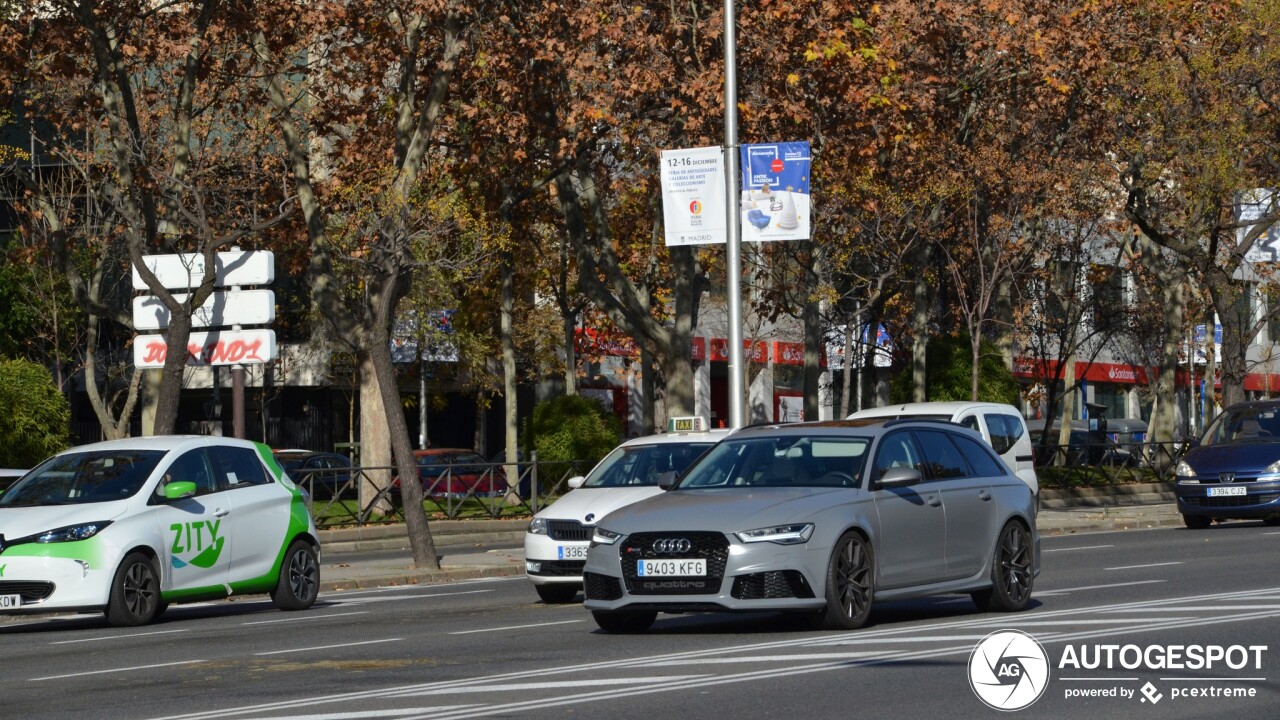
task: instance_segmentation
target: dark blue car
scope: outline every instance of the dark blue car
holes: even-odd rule
[[[1235,403],[1213,421],[1202,437],[1176,467],[1176,489],[1178,508],[1188,528],[1206,529],[1216,519],[1261,519],[1268,525],[1280,525],[1280,401]]]

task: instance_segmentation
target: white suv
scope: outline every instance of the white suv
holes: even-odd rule
[[[586,477],[575,477],[567,480],[571,491],[534,516],[525,537],[526,573],[543,601],[549,603],[571,602],[582,587],[582,573],[595,524],[609,512],[663,492],[660,481],[684,470],[690,463],[732,430],[707,430],[704,418],[671,418],[668,424],[669,432],[625,441],[596,465]]]
[[[1002,403],[959,401],[910,403],[865,409],[849,415],[848,419],[930,418],[952,421],[977,431],[987,440],[1015,474],[1027,484],[1038,498],[1039,487],[1034,465],[1033,448],[1024,417],[1014,406]]]

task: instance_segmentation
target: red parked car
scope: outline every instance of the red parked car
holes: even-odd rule
[[[483,457],[469,449],[451,448],[431,448],[413,451],[425,495],[433,497],[462,497],[468,494],[480,497],[500,496],[506,493],[507,487],[505,475],[500,467],[487,462]]]

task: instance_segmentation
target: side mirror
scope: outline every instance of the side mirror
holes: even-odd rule
[[[877,481],[877,486],[883,488],[893,488],[908,487],[920,483],[922,479],[921,473],[917,469],[908,467],[897,467],[886,470]]]
[[[678,472],[673,470],[661,473],[657,479],[657,484],[662,490],[666,491],[671,489],[676,485],[678,477]]]
[[[568,479],[567,484],[570,489],[577,489],[581,487],[585,481],[585,476],[576,476]]]
[[[163,496],[168,500],[174,500],[194,496],[197,490],[196,484],[188,481],[175,481],[164,485],[162,491]]]

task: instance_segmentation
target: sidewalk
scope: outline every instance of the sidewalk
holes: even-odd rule
[[[403,525],[378,526],[321,531],[322,555],[321,579],[323,590],[350,590],[518,575],[524,574],[523,549],[509,547],[522,542],[527,519],[465,521],[434,521],[431,527],[441,565],[441,570],[421,570],[414,567]],[[1091,532],[1183,526],[1174,502],[1150,502],[1163,494],[1144,491],[1140,499],[1130,492],[1107,498],[1093,491],[1086,499],[1061,497],[1057,494],[1047,494],[1037,520],[1041,536],[1057,536]],[[344,561],[344,556],[355,551],[405,550],[404,555],[386,559],[355,562]],[[508,546],[498,550],[494,545]]]

